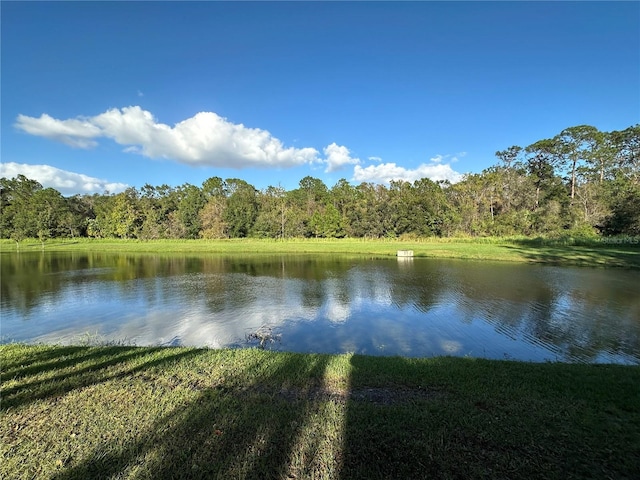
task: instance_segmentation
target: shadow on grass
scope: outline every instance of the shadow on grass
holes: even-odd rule
[[[308,435],[309,420],[320,414],[322,401],[309,396],[294,398],[281,392],[287,377],[297,372],[321,382],[329,357],[317,356],[312,362],[302,356],[284,356],[274,367],[255,376],[256,382],[240,385],[221,384],[195,387],[199,390],[194,400],[162,417],[149,429],[123,448],[119,445],[102,445],[85,461],[61,472],[53,478],[60,480],[96,478],[237,478],[250,479],[336,477],[320,470],[324,467],[315,461],[318,445],[312,444],[321,436]],[[260,369],[261,365],[256,362],[248,369]],[[135,470],[143,462],[142,473]]]
[[[62,347],[51,348],[29,356],[29,361],[28,365],[20,364],[11,364],[3,363],[3,375],[6,379],[20,379],[31,376],[45,374],[50,371],[60,371],[69,368],[75,369],[82,364],[88,364],[84,370],[74,370],[75,374],[102,368],[111,364],[120,363],[119,357],[136,351],[135,347],[116,346],[95,348],[80,346],[66,346]],[[102,358],[109,358],[105,366],[97,362]]]
[[[404,358],[370,358],[353,355],[351,374],[352,394],[347,404],[345,425],[343,479],[438,478],[476,479],[480,478],[505,479],[543,478],[548,479],[584,478],[633,478],[640,461],[636,448],[640,445],[640,438],[634,425],[638,421],[637,392],[628,391],[640,372],[615,365],[601,366],[608,373],[594,375],[593,366],[502,362],[457,358],[440,358],[427,361],[416,361]],[[359,391],[379,392],[372,396],[354,395]],[[623,419],[632,420],[623,426]]]
[[[410,362],[402,358],[368,358],[355,355],[351,359],[351,393],[346,409],[344,451],[344,464],[341,478],[348,479],[433,478],[449,478],[444,474],[451,470],[443,469],[436,450],[441,446],[456,419],[441,416],[448,402],[457,402],[456,398],[442,373],[447,367],[447,362],[434,362],[426,368],[412,366]],[[385,375],[380,372],[394,372]]]
[[[96,413],[82,419],[96,425],[100,435],[89,438],[83,453],[74,453],[73,442],[85,443],[84,433],[72,441],[64,430],[60,444],[47,447],[59,450],[53,458],[62,458],[58,470],[49,470],[48,478],[59,480],[117,478],[360,479],[393,478],[512,478],[632,478],[640,461],[638,390],[640,370],[612,365],[596,366],[501,362],[456,358],[415,359],[379,357],[278,354],[252,350],[219,352],[198,350],[140,349],[140,357],[132,357],[133,349],[124,349],[114,366],[128,358],[129,367],[112,373],[108,367],[99,368],[101,381],[122,376],[122,382],[93,390],[94,395],[68,403]],[[135,391],[128,399],[142,403],[112,408],[110,401],[130,389]],[[171,396],[173,401],[155,410],[157,400]],[[130,420],[117,421],[118,412],[131,414]],[[110,432],[109,422],[120,424]]]
[[[593,266],[604,267],[615,267],[640,268],[640,246],[634,245],[596,245],[592,246],[576,245],[547,245],[533,239],[513,241],[513,245],[505,245],[504,248],[515,251],[520,255],[533,262],[555,265]]]
[[[15,379],[22,379],[16,387],[2,388],[2,410],[22,406],[38,400],[60,395],[75,390],[133,374],[142,370],[194,355],[197,351],[189,350],[172,353],[171,349],[161,348],[142,349],[134,347],[63,347],[63,352],[71,356],[63,360],[55,360],[45,352],[37,353],[29,366],[13,369],[3,374],[3,383]],[[141,363],[134,367],[120,368],[132,361]],[[47,377],[48,372],[60,371],[62,369],[66,372]],[[170,354],[160,356],[155,355],[162,352]],[[35,380],[29,380],[28,376],[36,376]],[[44,360],[50,360],[43,364],[36,364]]]
[[[2,358],[2,374],[6,377],[22,376],[37,372],[41,368],[37,365],[43,362],[51,361],[54,369],[58,368],[60,357],[64,357],[82,352],[87,349],[83,347],[73,346],[63,346],[65,347],[48,348],[38,352],[34,352],[29,355],[29,363],[26,367],[21,357],[12,362]]]

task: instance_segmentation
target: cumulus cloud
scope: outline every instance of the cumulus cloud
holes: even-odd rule
[[[211,112],[201,112],[172,126],[157,122],[151,113],[138,106],[115,108],[93,117],[82,117],[74,119],[60,120],[43,113],[39,118],[18,115],[16,127],[30,134],[57,140],[75,147],[88,148],[95,146],[99,137],[108,138],[125,147],[126,152],[135,152],[150,158],[167,158],[191,165],[233,168],[258,167],[289,167],[321,161],[315,148],[303,148],[285,147],[282,142],[266,130],[246,127],[242,124],[235,124]]]
[[[462,179],[462,175],[452,169],[449,164],[435,163],[431,164],[422,164],[414,169],[409,169],[399,166],[395,163],[384,163],[377,165],[370,165],[364,168],[358,164],[354,168],[353,180],[357,182],[388,183],[392,180],[401,180],[411,182],[423,178],[428,178],[433,181],[448,180],[452,183],[456,183]]]
[[[360,159],[358,158],[351,157],[349,149],[344,146],[340,146],[333,142],[332,144],[324,148],[325,160],[327,167],[325,171],[328,173],[343,169],[348,165],[353,164],[361,164]]]
[[[63,170],[47,165],[38,165],[20,164],[12,162],[0,164],[0,177],[12,178],[21,174],[32,180],[36,180],[46,188],[51,187],[59,191],[64,195],[101,193],[106,190],[112,193],[118,193],[128,188],[128,184],[111,182],[104,180],[73,172]]]
[[[451,168],[450,164],[458,159],[453,155],[437,155],[428,162],[414,169],[408,169],[392,163],[383,163],[380,157],[369,157],[370,161],[378,163],[363,168],[361,159],[352,156],[347,147],[333,143],[323,148],[324,158],[316,148],[309,147],[303,148],[287,147],[267,130],[247,127],[242,124],[233,123],[213,112],[201,112],[172,126],[161,123],[149,112],[136,105],[123,108],[114,108],[92,117],[83,117],[61,120],[44,113],[39,117],[18,115],[15,126],[26,133],[51,139],[78,148],[91,148],[96,146],[101,138],[109,139],[123,146],[123,151],[155,159],[169,159],[190,165],[240,169],[249,167],[262,168],[285,168],[318,163],[325,165],[325,172],[330,173],[354,164],[354,180],[383,183],[395,180],[413,181],[425,177],[435,180],[459,181],[462,176]],[[77,185],[106,184],[103,180],[74,178]],[[68,175],[56,174],[58,178],[72,181]]]

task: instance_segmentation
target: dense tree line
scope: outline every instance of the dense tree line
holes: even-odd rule
[[[224,238],[257,237],[266,238],[319,237],[326,238],[359,237],[531,235],[640,235],[640,124],[620,131],[602,132],[591,126],[583,125],[565,129],[553,138],[540,140],[526,147],[512,146],[496,153],[498,163],[478,174],[467,174],[459,183],[435,182],[425,178],[412,182],[392,181],[389,186],[367,183],[354,186],[342,179],[330,189],[318,178],[304,177],[294,191],[272,186],[260,191],[242,179],[211,177],[200,186],[185,184],[177,187],[145,185],[116,194],[79,195],[68,197],[23,176],[0,179],[0,236],[18,241],[27,238],[77,237],[158,239],[163,238]]]

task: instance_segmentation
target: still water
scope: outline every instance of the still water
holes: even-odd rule
[[[86,340],[141,345],[179,345],[221,347],[258,345],[252,335],[258,331],[271,337],[265,348],[288,351],[334,353],[351,352],[374,355],[399,355],[417,357],[445,355],[537,361],[640,363],[640,272],[630,270],[537,266],[514,264],[424,259],[375,259],[323,256],[138,255],[86,253],[52,253],[44,251],[1,255],[1,342],[82,343]]]

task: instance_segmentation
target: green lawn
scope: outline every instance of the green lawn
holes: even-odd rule
[[[10,479],[182,478],[329,479],[421,478],[586,479],[635,479],[640,472],[640,366],[539,364],[457,358],[412,359],[277,353],[255,349],[219,350],[177,348],[24,346],[1,345],[0,477]]]
[[[307,239],[289,239],[284,241],[252,239],[214,240],[158,240],[146,241],[113,239],[109,240],[84,239],[72,240],[52,240],[45,243],[44,249],[48,251],[90,251],[113,252],[168,253],[198,253],[251,254],[273,253],[302,254],[306,253],[321,254],[340,254],[374,256],[395,256],[398,250],[413,250],[416,257],[486,260],[553,264],[564,265],[640,268],[640,243],[601,243],[597,240],[578,240],[572,239],[550,240],[519,238],[497,238],[445,239],[434,238],[417,240]],[[20,251],[42,251],[40,242],[32,240],[21,242]],[[16,252],[16,243],[4,239],[0,244],[0,252]]]

